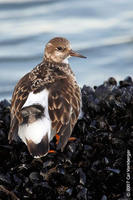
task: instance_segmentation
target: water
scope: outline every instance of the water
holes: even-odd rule
[[[47,41],[56,36],[66,37],[71,42],[73,49],[78,51],[87,57],[88,59],[70,58],[70,63],[76,75],[78,83],[82,86],[85,84],[92,86],[100,84],[109,77],[114,76],[118,81],[128,75],[133,75],[133,0],[63,0],[37,0],[39,1],[31,0],[0,0],[0,99],[6,98],[10,99],[14,87],[17,81],[26,73],[39,63],[41,62],[45,45]]]

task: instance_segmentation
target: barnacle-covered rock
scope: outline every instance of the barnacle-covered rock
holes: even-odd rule
[[[115,78],[111,77],[101,85],[93,87],[85,86],[81,89],[82,95],[82,103],[83,117],[79,119],[73,131],[72,136],[78,138],[74,141],[69,141],[64,151],[64,152],[57,151],[57,153],[49,154],[47,156],[40,159],[35,159],[30,156],[25,145],[19,140],[10,145],[8,143],[8,134],[10,123],[10,103],[6,100],[0,102],[0,199],[33,200],[40,199],[54,200],[52,199],[63,200],[78,200],[127,200],[126,191],[127,151],[133,155],[133,81],[131,77],[128,77],[118,83]],[[130,176],[131,199],[133,194],[133,176]],[[50,144],[51,148],[56,150],[56,141],[53,139]],[[130,158],[130,175],[132,175],[133,171],[133,160]]]

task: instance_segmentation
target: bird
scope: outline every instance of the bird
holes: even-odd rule
[[[86,57],[72,50],[70,42],[66,38],[60,37],[55,37],[48,42],[45,47],[44,54],[42,62],[21,78],[16,85],[12,95],[11,106],[11,111],[10,109],[11,117],[10,128],[8,136],[9,144],[19,136],[19,137],[26,145],[30,154],[35,158],[39,158],[47,155],[50,150],[50,142],[54,136],[58,138],[57,145],[57,150],[63,151],[72,133],[72,131],[78,119],[80,113],[81,107],[81,95],[80,88],[77,83],[75,76],[68,62],[68,58],[73,56],[82,58],[86,58]]]

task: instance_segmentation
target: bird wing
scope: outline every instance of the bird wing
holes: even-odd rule
[[[10,130],[8,135],[9,143],[11,143],[11,141],[17,137],[18,129],[18,124],[21,124],[23,119],[22,119],[20,110],[21,112],[22,107],[26,101],[30,92],[32,92],[36,93],[40,91],[44,88],[47,81],[46,77],[49,77],[47,76],[48,72],[50,75],[49,69],[46,63],[44,62],[43,62],[38,65],[29,73],[28,73],[23,77],[20,80],[17,84],[14,90],[12,98],[11,109],[11,117]],[[50,78],[49,83],[50,81],[52,82]]]
[[[21,118],[20,111],[26,100],[31,90],[31,82],[29,78],[29,73],[27,74],[21,79],[20,80],[17,84],[14,90],[12,98],[11,109],[11,117],[10,130],[8,136],[8,137],[10,144],[12,140],[16,138],[18,130],[18,124],[21,123]]]
[[[53,132],[58,134],[60,139],[58,144],[57,149],[61,149],[63,151],[64,148],[68,141],[68,139],[70,136],[72,132],[72,130],[78,118],[80,110],[80,91],[79,87],[75,88],[73,84],[71,84],[71,81],[67,79],[60,79],[54,83],[50,89],[49,98],[48,97],[49,114],[52,122],[52,126]]]

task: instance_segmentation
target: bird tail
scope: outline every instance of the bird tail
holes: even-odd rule
[[[21,115],[23,119],[23,121],[19,126],[18,134],[19,136],[25,144],[26,144],[29,151],[32,156],[38,158],[36,157],[41,157],[46,155],[48,153],[49,149],[49,138],[51,127],[50,119],[46,118],[44,110],[45,110],[41,105],[37,104],[36,105],[32,105],[25,107],[21,110]]]
[[[42,157],[46,155],[48,153],[49,149],[49,147],[48,134],[46,134],[38,144],[35,143],[31,140],[26,139],[27,145],[28,150],[33,157],[36,158]]]

